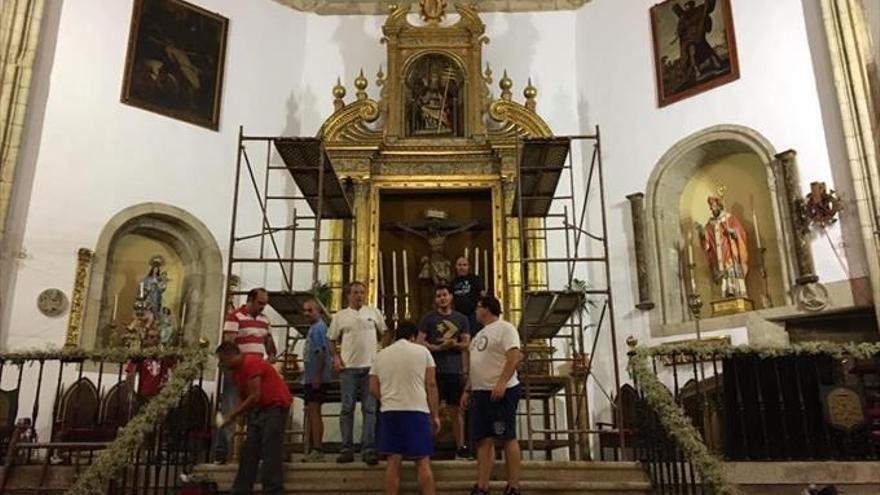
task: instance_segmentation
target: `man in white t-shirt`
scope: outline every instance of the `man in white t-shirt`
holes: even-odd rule
[[[495,457],[495,439],[500,440],[503,445],[508,476],[504,495],[520,495],[519,486],[521,467],[521,455],[516,433],[516,410],[522,390],[515,371],[521,360],[519,333],[513,325],[500,319],[501,309],[500,302],[494,296],[482,296],[477,304],[476,317],[483,327],[472,339],[469,350],[470,366],[469,382],[462,397],[461,408],[470,408],[471,440],[477,444],[478,470],[478,480],[470,495],[487,495]]]
[[[387,328],[384,317],[379,310],[364,304],[366,291],[365,285],[360,282],[351,282],[348,291],[348,307],[338,312],[333,316],[327,337],[331,340],[330,350],[333,355],[334,368],[339,372],[341,391],[340,427],[342,440],[341,450],[337,463],[349,463],[354,461],[353,446],[354,409],[356,401],[360,398],[363,416],[362,445],[363,461],[369,465],[375,465],[379,462],[375,444],[376,412],[376,401],[369,391],[369,372],[377,352],[378,342],[378,335],[385,332]]]
[[[439,431],[440,425],[438,406],[439,402],[434,360],[428,349],[415,343],[419,330],[412,322],[404,321],[398,327],[396,332],[397,342],[380,351],[370,372],[370,391],[381,403],[379,422],[379,449],[387,458],[385,494],[398,494],[400,486],[400,468],[403,457],[415,460],[418,481],[422,495],[434,495],[435,491],[430,459],[433,452],[433,434]]]

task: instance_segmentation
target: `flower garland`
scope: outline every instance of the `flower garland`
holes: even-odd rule
[[[147,358],[161,359],[172,358],[180,358],[194,352],[183,348],[149,348],[137,350],[132,350],[125,348],[117,348],[89,351],[77,348],[65,348],[29,350],[0,353],[0,362],[22,363],[26,361],[47,361],[56,360],[65,362],[88,361],[123,363],[132,360],[141,360]]]
[[[696,470],[707,493],[722,495],[739,493],[738,489],[725,478],[721,460],[709,451],[701,436],[683,410],[676,403],[669,389],[659,381],[651,364],[653,357],[683,355],[702,360],[715,360],[747,355],[764,359],[796,355],[827,355],[840,360],[847,358],[866,359],[880,355],[880,343],[838,344],[827,342],[813,342],[788,345],[746,345],[734,346],[711,343],[690,342],[664,344],[654,347],[640,347],[631,352],[628,367],[630,374],[639,387],[648,405],[657,415],[663,427],[681,449],[687,459]]]
[[[188,390],[193,380],[197,379],[209,355],[205,349],[184,351],[177,350],[174,356],[183,356],[182,361],[177,365],[171,378],[163,387],[159,394],[147,403],[144,408],[122,428],[107,448],[99,452],[95,460],[76,480],[72,488],[65,493],[69,495],[100,495],[105,493],[107,484],[119,471],[125,467],[144,441],[145,437],[156,428],[179,403]],[[105,352],[101,354],[107,361],[136,359],[139,357],[172,357],[170,353],[166,356],[164,352],[132,352],[125,350],[118,352],[114,350]],[[88,353],[91,360],[97,353]]]

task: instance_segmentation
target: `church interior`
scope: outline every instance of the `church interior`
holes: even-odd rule
[[[314,412],[305,405],[312,328],[351,308],[351,287],[360,285],[389,330],[373,348],[390,349],[396,331],[437,311],[438,288],[456,296],[461,277],[500,302],[500,318],[515,327],[521,361],[514,370],[523,392],[513,413],[523,462],[522,493],[571,494],[880,494],[880,178],[880,3],[876,0],[398,0],[8,0],[0,4],[0,493],[230,493],[248,436],[245,421],[232,426],[228,455],[215,459],[227,388],[213,349],[223,342],[231,314],[251,303],[256,288],[268,295],[263,317],[276,352],[265,349],[294,399],[283,424],[284,493],[383,493],[383,466],[312,461]],[[437,494],[468,493],[477,475],[477,461],[459,456],[455,422],[472,419],[444,400],[431,458]],[[344,384],[334,369],[320,416],[326,453],[344,451]],[[463,312],[475,342],[482,327],[481,304]],[[491,493],[510,493],[500,463],[491,474]],[[400,493],[419,493],[418,482],[404,463]],[[154,390],[146,393],[145,362],[153,363]],[[369,429],[356,413],[354,437]],[[319,304],[324,316],[310,317],[308,303]]]

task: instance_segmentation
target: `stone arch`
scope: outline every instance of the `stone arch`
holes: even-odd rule
[[[783,181],[774,165],[776,151],[771,142],[758,132],[748,127],[727,124],[713,126],[697,132],[677,142],[660,158],[650,176],[646,190],[645,210],[648,259],[650,277],[652,301],[658,301],[658,311],[651,312],[651,327],[689,320],[689,316],[678,283],[678,255],[674,248],[680,232],[678,201],[688,181],[702,165],[734,154],[743,153],[755,155],[765,166],[767,185],[771,200],[773,225],[778,243],[781,277],[785,285],[784,290],[787,304],[791,302],[789,289],[794,283],[793,246],[793,227],[790,219],[783,214],[786,197]]]
[[[204,223],[186,210],[167,204],[152,202],[130,206],[115,214],[106,224],[100,234],[96,245],[84,318],[84,324],[80,339],[80,346],[87,349],[95,348],[98,343],[99,331],[111,323],[115,295],[108,292],[115,244],[125,236],[133,233],[144,236],[166,245],[178,256],[186,269],[182,279],[181,303],[186,303],[187,315],[182,334],[186,341],[192,343],[203,337],[212,342],[216,342],[220,327],[223,308],[222,302],[224,281],[222,255],[216,240]]]

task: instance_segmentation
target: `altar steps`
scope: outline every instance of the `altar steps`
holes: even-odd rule
[[[521,487],[524,493],[554,495],[645,495],[650,493],[650,485],[639,464],[627,462],[556,462],[524,461]],[[290,463],[285,466],[285,492],[291,494],[311,495],[324,494],[357,495],[383,493],[384,462],[373,468],[358,462],[352,464],[342,465],[331,463],[314,464]],[[476,463],[471,461],[437,461],[432,464],[438,495],[468,494],[476,478]],[[214,466],[210,464],[196,467],[196,473],[218,482],[221,494],[229,491],[237,469],[237,465]],[[401,494],[419,494],[413,463],[403,463]],[[500,493],[505,487],[503,464],[498,463],[492,476],[492,493]],[[258,485],[255,493],[262,493]]]

